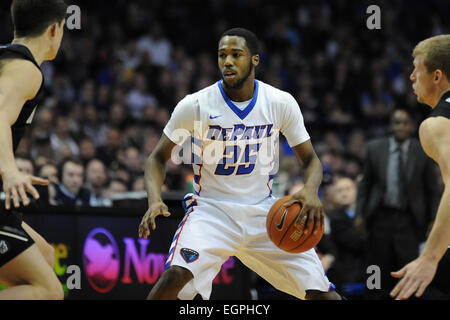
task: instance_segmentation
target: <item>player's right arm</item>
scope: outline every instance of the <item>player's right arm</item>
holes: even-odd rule
[[[450,245],[450,234],[449,230],[450,226],[450,131],[449,120],[442,117],[433,117],[425,120],[421,125],[419,130],[420,138],[424,151],[434,160],[438,163],[444,184],[444,189],[433,226],[424,249],[422,256],[439,261],[447,250]]]
[[[0,172],[3,182],[3,189],[6,195],[5,202],[6,209],[10,209],[11,200],[16,208],[20,206],[19,199],[22,199],[23,205],[29,205],[29,200],[26,194],[27,192],[31,193],[34,198],[38,200],[39,194],[32,184],[38,184],[45,185],[49,183],[46,180],[21,173],[16,166],[13,150],[13,146],[11,126],[15,123],[25,102],[34,98],[40,88],[42,81],[42,75],[38,69],[30,62],[26,60],[15,59],[3,64],[0,71],[0,145],[2,149],[0,153]]]
[[[391,296],[401,300],[408,299],[411,295],[415,293],[416,297],[420,297],[434,278],[439,262],[447,250],[450,245],[450,234],[449,230],[450,226],[450,128],[448,119],[441,117],[431,117],[423,121],[419,129],[419,134],[421,143],[424,150],[427,155],[437,162],[440,168],[444,185],[444,189],[433,226],[423,251],[418,258],[408,264],[398,271],[391,273],[393,277],[402,278],[397,284],[391,292]]]
[[[139,237],[147,238],[150,234],[149,224],[154,231],[156,227],[155,218],[160,215],[169,216],[170,214],[167,207],[162,200],[161,193],[161,188],[165,179],[165,174],[166,162],[170,159],[172,151],[176,144],[174,143],[163,133],[161,138],[158,144],[148,159],[145,166],[145,173],[144,177],[146,190],[147,191],[149,207],[143,218],[139,227]]]
[[[170,214],[167,207],[162,200],[161,193],[161,188],[165,179],[165,171],[166,163],[171,157],[173,148],[177,145],[181,145],[193,132],[194,124],[196,117],[196,111],[198,104],[197,100],[191,94],[182,99],[175,108],[158,144],[148,159],[145,166],[145,174],[144,178],[146,190],[148,195],[149,208],[145,214],[139,227],[139,237],[147,238],[150,234],[149,225],[154,231],[156,227],[155,218],[160,215],[169,216]]]

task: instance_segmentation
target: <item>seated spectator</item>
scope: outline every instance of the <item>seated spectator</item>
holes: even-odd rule
[[[147,80],[143,74],[137,74],[135,80],[135,85],[129,93],[127,98],[127,102],[134,117],[138,120],[142,115],[142,110],[147,106],[151,106],[156,107],[157,103],[156,99],[148,90]]]
[[[137,176],[134,180],[132,184],[132,191],[145,191],[145,184],[144,177],[142,176]]]
[[[51,134],[50,138],[51,146],[55,156],[61,159],[65,159],[66,157],[77,156],[79,155],[79,147],[75,140],[72,138],[69,127],[67,118],[63,116],[59,116],[56,121],[56,126],[55,131]]]
[[[132,177],[133,178],[137,176],[143,175],[144,168],[143,164],[143,160],[140,153],[138,148],[132,146],[128,146],[124,151],[122,160],[124,168],[129,172]]]
[[[89,205],[93,207],[105,207],[111,206],[111,202],[106,198],[104,197],[104,193],[107,181],[107,176],[105,167],[103,163],[97,159],[92,159],[94,160],[89,161],[86,168],[86,187],[91,191],[91,196],[89,201]]]
[[[364,279],[365,275],[364,264],[365,259],[364,254],[365,234],[362,227],[362,221],[360,217],[355,216],[356,195],[357,191],[355,181],[347,177],[340,177],[335,181],[332,192],[334,192],[334,200],[337,205],[337,209],[329,214],[331,229],[331,238],[337,250],[337,256],[334,262],[334,274],[330,275],[339,292],[350,298],[355,297],[361,298],[364,293],[365,285]]]
[[[54,198],[53,200],[55,205],[72,207],[77,206],[89,206],[89,201],[92,193],[87,189],[83,187],[84,173],[84,168],[81,162],[72,158],[68,158],[63,161],[60,167],[60,179],[61,183],[53,185],[55,192]]]
[[[34,175],[34,165],[31,159],[25,157],[17,156],[16,157],[16,164],[20,172],[30,175]]]
[[[108,186],[106,190],[105,191],[105,197],[109,199],[111,199],[111,197],[112,195],[121,193],[128,192],[127,184],[122,180],[117,178],[112,178],[110,181]]]
[[[115,161],[121,146],[121,133],[119,129],[115,127],[110,127],[107,134],[105,145],[99,146],[96,150],[96,157],[104,163],[108,167]]]
[[[79,146],[80,144],[80,158],[84,165],[86,165],[92,160],[96,157],[96,150],[95,146],[93,142],[90,138],[85,138],[80,141]]]
[[[57,166],[51,163],[50,163],[43,165],[39,170],[39,174],[38,172],[39,177],[44,178],[48,180],[52,183],[57,184],[59,183],[58,173],[58,169]]]

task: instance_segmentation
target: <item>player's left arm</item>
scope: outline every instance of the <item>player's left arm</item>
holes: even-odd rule
[[[306,212],[308,218],[305,225],[307,231],[311,224],[314,224],[313,234],[319,230],[319,226],[324,226],[324,216],[323,207],[318,195],[319,187],[322,181],[323,173],[323,169],[320,161],[313,148],[310,137],[304,124],[304,120],[299,105],[293,96],[289,94],[284,94],[284,108],[280,108],[279,118],[282,119],[281,123],[280,130],[286,138],[301,166],[304,177],[305,187],[293,195],[293,199],[283,204],[286,208],[296,201],[302,203],[302,211]]]
[[[292,149],[302,168],[304,175],[305,186],[301,190],[294,194],[292,202],[300,201],[302,204],[302,210],[306,211],[308,218],[305,227],[307,231],[311,223],[314,223],[313,233],[317,232],[320,225],[324,226],[324,215],[323,206],[319,198],[318,193],[323,176],[323,168],[321,163],[312,146],[311,140],[306,141],[291,148]],[[290,202],[285,204],[287,207],[291,204]]]
[[[402,300],[408,298],[415,293],[416,297],[420,297],[433,279],[437,269],[438,263],[447,250],[450,243],[450,234],[448,231],[450,227],[450,127],[447,119],[440,117],[433,117],[426,120],[422,123],[419,129],[419,134],[421,143],[426,154],[438,163],[440,168],[444,184],[444,191],[438,209],[433,227],[428,238],[424,249],[419,257],[405,266],[400,270],[391,274],[397,278],[402,278],[392,291],[390,295]]]

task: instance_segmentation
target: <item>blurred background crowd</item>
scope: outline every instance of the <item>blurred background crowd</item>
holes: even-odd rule
[[[174,107],[186,95],[220,80],[217,65],[217,45],[221,33],[232,27],[241,26],[252,30],[259,37],[261,62],[257,70],[257,78],[292,94],[298,101],[314,146],[324,166],[324,181],[321,193],[326,212],[330,213],[344,206],[354,212],[357,183],[364,166],[367,142],[371,139],[389,135],[390,116],[395,108],[408,109],[415,126],[428,115],[430,109],[417,103],[409,78],[412,68],[412,50],[416,43],[430,36],[449,32],[446,13],[450,12],[450,3],[445,1],[403,1],[399,0],[380,2],[382,17],[381,30],[368,30],[366,9],[373,1],[318,0],[312,1],[217,0],[213,1],[152,0],[77,1],[70,3],[80,5],[82,16],[81,30],[66,31],[59,55],[55,61],[44,63],[45,89],[33,126],[17,151],[19,168],[54,181],[50,193],[56,204],[99,206],[110,206],[112,194],[144,190],[143,171],[145,161],[156,145]],[[284,141],[280,156],[280,170],[274,181],[274,191],[277,196],[292,193],[302,185],[301,170],[289,147]],[[190,166],[169,164],[164,190],[191,191],[193,178]],[[351,215],[354,238],[347,240],[348,250],[361,257],[364,234],[360,220]],[[12,33],[9,8],[3,3],[0,15],[0,43],[10,43]],[[333,255],[323,254],[323,262],[327,267],[333,264]]]

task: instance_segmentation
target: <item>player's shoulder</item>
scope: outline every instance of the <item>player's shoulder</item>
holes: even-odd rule
[[[16,74],[21,74],[42,77],[42,73],[39,69],[34,63],[30,61],[25,59],[16,58],[12,58],[10,59],[5,60],[7,61],[2,61],[2,74],[6,72],[12,73],[13,72]]]
[[[39,84],[42,82],[43,78],[42,72],[30,61],[25,59],[14,58],[3,62],[1,66],[0,78],[6,79],[9,81],[23,81],[32,85],[35,84]]]
[[[188,94],[184,99],[187,101],[192,102],[198,102],[199,99],[203,96],[208,96],[212,94],[217,94],[218,88],[217,83],[214,83],[193,93]]]
[[[199,97],[198,92],[194,92],[196,93],[192,93],[188,94],[182,99],[178,102],[177,106],[178,110],[179,108],[188,109],[194,109],[197,105],[198,107],[198,101]]]
[[[41,86],[42,85],[43,77],[42,73],[39,68],[30,61],[23,59],[16,58],[12,59],[8,59],[7,61],[3,61],[1,68],[0,75],[0,82],[2,82],[2,86],[6,85],[13,88],[20,88],[23,93],[27,95],[34,96]]]
[[[419,128],[419,136],[421,144],[425,153],[439,163],[439,158],[442,154],[446,153],[446,160],[450,155],[449,153],[450,149],[450,120],[446,118],[438,116],[439,117],[431,117],[424,120],[421,124]]]
[[[287,105],[291,104],[295,102],[295,98],[288,92],[275,87],[260,80],[258,80],[258,85],[260,93],[261,94],[265,95],[267,97],[273,102],[285,105]]]
[[[450,119],[440,116],[436,117],[430,117],[424,120],[420,125],[419,129],[419,133],[421,137],[430,138],[445,138],[450,139]]]

